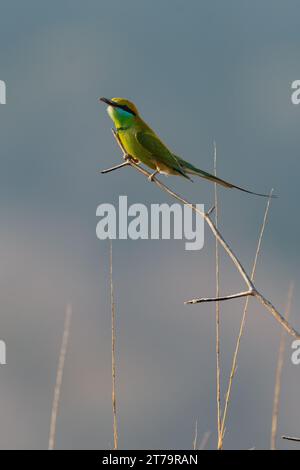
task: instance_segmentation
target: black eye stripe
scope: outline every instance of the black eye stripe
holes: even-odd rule
[[[136,113],[130,109],[127,105],[119,105],[117,104],[116,106],[135,116],[136,116]]]

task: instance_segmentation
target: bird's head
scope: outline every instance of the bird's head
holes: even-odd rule
[[[114,122],[116,127],[123,127],[130,124],[138,115],[138,111],[135,105],[130,101],[126,99],[122,98],[116,98],[108,99],[103,97],[98,100],[107,104],[108,106],[107,110],[109,115]]]

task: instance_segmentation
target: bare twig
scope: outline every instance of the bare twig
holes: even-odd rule
[[[127,161],[124,162],[118,165],[112,167],[105,170],[102,170],[101,173],[104,174],[111,172],[126,166],[130,165],[131,164]]]
[[[218,449],[220,448],[221,438],[221,391],[220,378],[221,374],[220,367],[220,307],[219,300],[216,300],[216,313],[215,319],[216,337],[216,391],[217,413],[217,422],[218,444]],[[215,238],[215,245],[216,283],[216,299],[220,297],[219,293],[220,289],[219,260],[219,243],[217,238]],[[214,185],[214,196],[215,218],[215,225],[218,229],[218,216],[219,210],[218,205],[218,201],[217,182]],[[217,177],[217,151],[216,144],[214,141],[214,173]]]
[[[199,450],[204,450],[206,447],[208,443],[211,433],[212,432],[208,431],[206,432],[205,432],[199,446]]]
[[[211,213],[215,210],[215,206],[214,205],[207,211],[206,215],[207,214],[208,216],[211,215]]]
[[[194,212],[203,217],[205,221],[228,255],[244,280],[249,289],[253,291],[253,295],[259,300],[281,325],[290,335],[300,339],[300,335],[284,318],[268,299],[265,298],[255,287],[252,281],[239,260],[208,215],[176,193],[155,177],[152,180],[158,187],[183,204],[191,208]],[[148,178],[152,174],[130,159],[129,162],[132,167]],[[121,144],[115,131],[114,130],[114,135],[118,144],[122,150],[124,158],[128,157]]]
[[[233,381],[237,366],[237,359],[241,340],[244,330],[246,318],[249,302],[249,295],[246,300],[244,308],[241,322],[239,332],[233,357],[232,365],[229,380],[225,401],[225,403],[222,421],[222,434],[221,441],[222,439],[222,446],[225,432],[225,427],[228,409]],[[258,257],[260,252],[262,239],[264,232],[267,220],[268,213],[270,205],[271,198],[273,190],[272,190],[268,199],[261,228],[258,240],[257,247],[254,259],[251,275],[251,281],[253,281],[255,274]]]
[[[195,430],[193,444],[193,450],[197,450],[197,446],[198,432],[198,424],[197,419],[195,425]]]
[[[283,439],[291,441],[300,442],[300,438],[287,436],[282,436],[282,440]]]
[[[255,294],[253,290],[247,290],[249,291],[240,292],[235,294],[231,294],[226,296],[215,297],[207,298],[198,298],[189,300],[184,302],[186,305],[189,304],[194,304],[208,302],[217,302],[239,298],[249,296],[254,296]]]
[[[277,366],[275,384],[274,394],[273,409],[272,417],[271,436],[271,450],[276,450],[276,439],[278,423],[279,410],[279,406],[281,390],[281,382],[282,374],[284,359],[286,336],[284,329],[281,330],[280,344],[279,348]],[[289,287],[288,296],[285,314],[285,318],[289,321],[292,300],[294,287],[294,285],[292,282]]]
[[[112,400],[113,422],[114,448],[115,450],[118,449],[118,434],[117,417],[116,394],[116,345],[115,322],[115,303],[114,299],[113,278],[113,267],[112,269],[113,264],[112,255],[112,243],[110,240],[110,286],[111,308],[111,343],[112,365]]]
[[[58,410],[62,383],[65,360],[67,351],[68,343],[70,328],[72,313],[72,307],[69,303],[66,308],[63,335],[60,352],[57,370],[56,381],[53,400],[51,415],[51,419],[49,437],[48,446],[48,450],[52,450],[54,449],[56,433],[56,426]]]

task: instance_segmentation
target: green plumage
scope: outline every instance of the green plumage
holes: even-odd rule
[[[123,147],[130,156],[154,170],[152,177],[157,173],[161,173],[171,175],[178,175],[190,180],[190,175],[195,175],[219,184],[227,188],[235,188],[244,192],[265,197],[269,197],[269,195],[252,192],[228,182],[209,173],[199,169],[171,152],[150,127],[140,117],[136,107],[132,102],[122,98],[113,98],[110,100],[105,98],[101,98],[108,106],[108,112],[115,125],[118,136]]]

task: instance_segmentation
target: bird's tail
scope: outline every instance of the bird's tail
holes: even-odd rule
[[[258,196],[265,197],[270,197],[275,198],[278,196],[273,195],[257,193],[243,188],[239,186],[235,185],[215,176],[214,175],[204,171],[197,168],[191,164],[176,156],[176,157],[179,161],[179,162],[182,167],[183,171],[187,174],[197,175],[198,176],[214,182],[223,186],[227,188],[234,188],[244,192]]]

